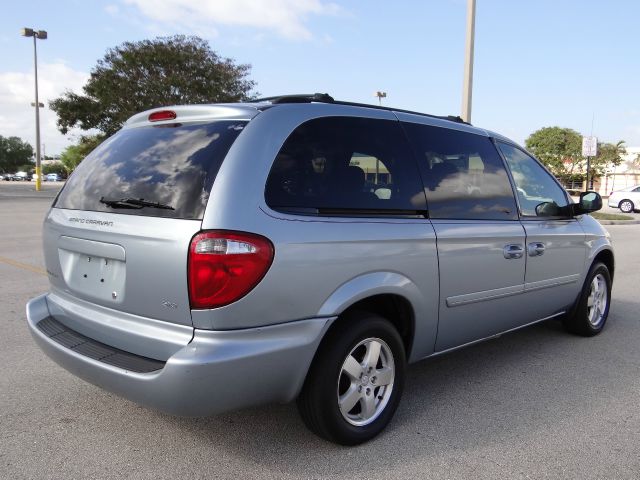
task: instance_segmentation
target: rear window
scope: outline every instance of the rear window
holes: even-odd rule
[[[54,206],[58,208],[137,215],[189,219],[202,219],[212,185],[227,152],[247,122],[231,121],[217,121],[211,123],[156,125],[123,130],[108,139],[83,160],[68,180]],[[155,207],[145,203],[157,203]]]

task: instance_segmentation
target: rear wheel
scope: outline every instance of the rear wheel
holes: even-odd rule
[[[577,334],[585,336],[593,336],[601,332],[607,320],[609,311],[611,294],[611,279],[609,271],[605,264],[598,262],[592,265],[573,313],[568,317],[564,321],[566,328],[570,331]]]
[[[327,440],[345,445],[355,445],[369,440],[382,431],[392,418],[398,405],[404,384],[405,354],[403,343],[396,329],[385,319],[374,314],[359,312],[351,315],[327,334],[313,363],[298,401],[298,407],[304,422],[310,430]]]
[[[632,201],[631,200],[625,199],[620,202],[619,205],[620,210],[625,213],[630,213],[634,211],[634,205]]]

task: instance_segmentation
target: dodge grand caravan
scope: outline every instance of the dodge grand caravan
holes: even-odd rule
[[[614,258],[608,234],[588,213],[601,208],[602,198],[595,192],[584,193],[575,204],[555,179],[531,154],[503,136],[466,124],[458,119],[336,101],[325,94],[272,98],[250,103],[178,106],[138,113],[83,161],[57,196],[44,222],[44,253],[51,291],[27,303],[28,325],[38,345],[56,362],[79,377],[142,404],[178,415],[202,416],[262,403],[297,401],[302,418],[311,430],[334,443],[355,444],[371,439],[389,423],[400,401],[407,364],[551,318],[560,318],[571,332],[590,337],[604,328],[610,305]]]

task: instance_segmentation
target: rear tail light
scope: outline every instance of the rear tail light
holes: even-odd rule
[[[220,307],[236,301],[253,289],[262,279],[272,263],[274,252],[272,243],[264,237],[250,233],[223,231],[210,231],[199,233],[193,237],[190,244],[188,262],[188,275],[190,302],[191,308],[200,309]]]

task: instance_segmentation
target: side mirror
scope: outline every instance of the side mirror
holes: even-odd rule
[[[598,193],[591,191],[580,193],[580,198],[579,203],[574,205],[574,215],[579,215],[589,213],[600,210],[602,207],[602,198]]]

